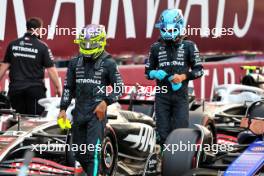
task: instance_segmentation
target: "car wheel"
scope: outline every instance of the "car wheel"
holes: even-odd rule
[[[102,173],[108,175],[115,175],[116,170],[117,166],[117,151],[115,146],[110,136],[106,136],[104,139],[102,148],[101,157],[102,157],[101,161],[102,169]]]
[[[216,132],[215,124],[214,120],[208,117],[204,116],[203,112],[199,110],[195,111],[190,111],[189,125],[189,129],[190,128],[196,129],[195,124],[198,124],[204,126],[210,131],[213,138],[211,139],[213,139],[213,143],[215,144],[217,143]]]
[[[167,176],[183,175],[188,171],[196,167],[197,160],[196,155],[197,157],[197,152],[196,148],[192,149],[191,150],[188,146],[187,149],[185,146],[185,150],[180,148],[180,145],[188,144],[198,144],[201,142],[200,138],[200,134],[199,130],[187,128],[185,129],[177,129],[170,133],[165,143],[165,147],[167,146],[168,148],[164,148],[163,152],[162,163],[162,175]]]

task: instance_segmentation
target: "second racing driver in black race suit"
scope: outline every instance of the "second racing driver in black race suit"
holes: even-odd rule
[[[63,95],[61,99],[60,109],[61,110],[58,118],[66,118],[66,110],[70,104],[73,97],[75,97],[75,108],[73,111],[73,119],[72,130],[73,144],[82,145],[87,145],[87,149],[86,153],[75,152],[75,156],[88,176],[95,176],[99,175],[100,157],[100,152],[102,148],[102,143],[107,120],[106,117],[106,110],[107,106],[117,101],[121,95],[121,91],[117,92],[111,92],[108,96],[106,93],[106,86],[111,85],[122,89],[123,83],[115,62],[111,56],[105,51],[106,39],[105,27],[101,25],[92,25],[92,24],[85,27],[75,42],[79,44],[80,55],[70,61],[68,68],[67,75],[64,85]],[[91,144],[93,147],[88,148]]]
[[[188,90],[188,81],[196,79],[203,75],[203,68],[199,54],[199,50],[194,42],[188,40],[184,40],[181,34],[184,27],[184,19],[181,10],[177,9],[168,9],[163,11],[160,17],[160,21],[155,26],[159,28],[161,37],[158,42],[154,43],[151,47],[149,57],[145,67],[145,72],[147,79],[155,79],[157,82],[157,86],[161,87],[166,86],[168,91],[165,93],[156,92],[155,101],[155,111],[158,136],[158,143],[160,143],[162,147],[167,137],[171,131],[177,128],[186,128],[189,124],[189,113]]]

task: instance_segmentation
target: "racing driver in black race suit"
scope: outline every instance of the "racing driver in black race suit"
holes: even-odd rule
[[[115,62],[109,54],[104,50],[106,43],[106,35],[104,25],[96,25],[90,24],[84,28],[75,43],[79,44],[79,49],[80,55],[70,61],[68,68],[67,75],[64,85],[63,95],[61,99],[60,109],[61,110],[58,118],[64,118],[66,121],[66,116],[65,111],[70,104],[73,97],[75,96],[75,108],[73,112],[73,119],[72,130],[73,144],[76,146],[87,145],[87,151],[83,152],[79,151],[75,152],[75,156],[88,176],[95,176],[99,175],[100,157],[100,151],[102,147],[102,142],[107,119],[106,118],[106,113],[107,105],[109,105],[116,101],[121,95],[121,91],[115,92],[112,91],[109,95],[106,95],[106,86],[111,85],[122,89],[123,83]]]
[[[189,123],[188,85],[188,81],[196,79],[203,75],[203,68],[197,46],[191,41],[187,40],[183,40],[182,34],[184,27],[184,19],[181,10],[177,9],[168,9],[163,11],[157,24],[156,27],[159,28],[161,37],[158,42],[154,43],[151,47],[149,57],[145,67],[145,72],[147,79],[155,79],[157,82],[157,86],[161,87],[166,86],[167,88],[167,93],[160,93],[156,91],[155,102],[155,111],[158,137],[157,141],[162,147],[167,137],[171,131],[177,128],[183,128],[188,127]]]

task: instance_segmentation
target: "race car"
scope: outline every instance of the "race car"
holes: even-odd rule
[[[14,110],[10,109],[0,109],[1,118],[0,153],[0,173],[12,174],[15,175],[23,164],[24,158],[24,153],[29,150],[34,150],[34,156],[29,163],[29,167],[30,174],[52,175],[69,175],[75,172],[82,172],[74,166],[78,165],[75,160],[73,152],[69,151],[71,147],[71,135],[70,131],[63,131],[59,129],[56,121],[59,111],[60,98],[54,97],[40,100],[39,102],[45,109],[44,113],[40,116],[34,116],[17,114]],[[102,172],[111,175],[145,175],[152,174],[156,175],[160,172],[157,161],[154,154],[160,153],[158,144],[156,146],[155,120],[153,110],[154,101],[149,101],[134,99],[132,95],[130,99],[123,99],[116,103],[108,107],[107,117],[108,119],[106,134],[102,150]],[[201,107],[190,112],[191,129],[195,123],[206,126],[215,136],[214,125],[212,119],[205,119],[202,115]],[[74,99],[66,112],[68,118],[71,119],[73,115],[71,113],[74,108]],[[2,95],[3,102],[7,102],[6,97]],[[123,110],[122,106],[127,106],[128,110]],[[190,102],[193,102],[193,96],[190,96]],[[49,145],[53,150],[49,150]]]
[[[203,103],[202,104],[204,111],[204,116],[208,116],[212,119],[214,119],[216,129],[217,133],[228,134],[233,133],[231,134],[237,135],[242,130],[239,126],[242,118],[245,117],[247,108],[254,102],[260,100],[264,98],[264,90],[257,87],[248,86],[244,85],[236,84],[226,84],[217,86],[214,90],[214,95],[212,101],[208,101]]]
[[[0,109],[1,119],[4,119],[0,140],[0,174],[9,174],[16,175],[23,163],[24,153],[29,150],[34,152],[34,156],[29,165],[29,174],[50,175],[70,175],[80,171],[75,169],[75,162],[72,149],[71,137],[70,132],[63,131],[58,127],[56,119],[59,112],[59,106],[60,98],[41,99],[39,103],[45,107],[45,111],[42,116],[36,117],[16,114],[14,110],[8,109]],[[114,176],[116,172],[120,172],[131,175],[136,173],[143,172],[146,161],[150,153],[154,152],[156,141],[155,132],[153,128],[155,124],[152,118],[144,114],[129,111],[121,110],[116,103],[108,107],[108,112],[107,117],[109,121],[107,125],[106,135],[104,139],[102,150],[102,172]],[[68,118],[71,118],[71,111],[74,107],[74,100],[67,111]],[[133,166],[127,167],[133,160]]]
[[[108,110],[108,116],[109,122],[107,126],[108,130],[104,147],[103,164],[105,171],[113,175],[117,172],[127,175],[132,175],[144,172],[143,170],[149,155],[154,151],[155,145],[155,135],[154,130],[155,122],[150,116],[154,116],[153,111],[153,107],[154,101],[144,101],[136,99],[123,100],[119,102],[129,104],[128,109],[136,112],[126,111],[122,110],[118,104],[110,106]],[[25,150],[30,148],[29,144],[48,144],[51,146],[59,146],[62,144],[70,144],[70,132],[68,135],[59,130],[55,120],[58,114],[59,98],[50,98],[39,101],[45,108],[45,112],[42,117],[29,117],[29,116],[18,118],[14,111],[2,110],[2,114],[13,114],[0,117],[10,118],[2,123],[2,130],[9,130],[0,137],[3,141],[15,136],[14,141],[19,137],[21,139],[5,155],[2,160],[3,166],[7,167],[14,166],[8,172],[12,171],[14,174],[22,164],[22,160]],[[40,150],[46,145],[43,145],[36,149],[43,154],[36,153],[31,163],[32,171],[42,168],[49,168],[37,173],[43,174],[48,170],[48,175],[62,173],[68,174],[74,171],[75,160],[71,152],[60,152],[56,151],[48,152]],[[214,124],[212,120],[201,117],[202,110],[196,104],[193,96],[189,96],[190,104],[190,109],[195,109],[194,111],[190,111],[191,127],[196,123],[204,125],[211,130],[211,136],[214,142],[216,133],[214,129]],[[246,86],[246,90],[239,93],[245,93],[252,94],[252,96],[242,96],[243,98],[248,97],[255,99],[256,92],[262,95],[260,90]],[[213,103],[223,105],[228,102],[232,105],[232,98],[226,99],[228,97],[224,97]],[[71,118],[71,111],[74,107],[74,100],[66,113]],[[43,165],[43,163],[55,162],[60,165],[53,169],[54,164]],[[215,90],[223,90],[217,92],[223,92],[225,85]],[[51,159],[55,152],[59,156],[55,159]],[[231,97],[230,84],[226,90],[229,90]],[[211,109],[205,103],[206,109]],[[44,123],[48,125],[41,128]],[[21,148],[16,148],[20,145],[24,146]],[[13,160],[13,158],[19,158],[19,160]],[[6,146],[11,145],[8,141]],[[15,170],[14,167],[15,163],[17,162]],[[221,93],[216,94],[219,97]],[[240,84],[237,88],[241,88]],[[134,141],[131,139],[139,139]],[[245,101],[245,98],[240,102]],[[21,131],[21,134],[16,134]],[[14,154],[10,151],[15,151]],[[39,139],[41,135],[42,140]]]
[[[211,101],[200,101],[195,98],[194,92],[193,88],[189,87],[189,97],[190,121],[191,119],[190,127],[195,127],[192,125],[196,123],[206,126],[210,129],[211,128],[219,142],[221,141],[225,142],[225,140],[233,141],[237,138],[230,138],[230,133],[236,136],[242,130],[239,126],[241,119],[245,116],[247,108],[255,101],[260,100],[264,98],[264,89],[247,85],[235,84],[226,84],[215,87],[213,97]],[[128,109],[132,111],[140,112],[152,117],[155,119],[154,108],[154,96],[146,96],[144,91],[139,92],[135,90],[135,93],[133,93],[125,99],[122,99],[121,102],[125,102],[129,104]],[[203,122],[207,122],[212,121],[209,126]],[[218,134],[216,136],[216,130]]]
[[[255,66],[241,66],[241,70],[246,70],[246,74],[241,78],[241,84],[225,84],[214,87],[214,94],[211,100],[207,101],[201,100],[204,102],[199,103],[195,102],[196,107],[200,105],[203,109],[204,116],[208,116],[209,118],[214,120],[216,129],[218,134],[218,137],[221,136],[221,138],[230,139],[229,136],[225,137],[225,134],[233,134],[235,137],[242,130],[239,126],[242,118],[245,117],[247,108],[254,102],[259,100],[264,99],[264,84],[263,67]]]
[[[239,175],[244,176],[264,175],[264,141],[263,137],[264,133],[264,99],[253,103],[247,108],[246,117],[241,121],[241,125],[244,129],[238,136],[238,144],[234,145],[230,144],[223,145],[214,143],[209,130],[198,124],[196,129],[176,129],[167,138],[162,160],[162,174],[168,176],[173,176],[177,175],[186,176],[198,175],[205,176],[217,176],[221,175],[228,176],[235,176]]]

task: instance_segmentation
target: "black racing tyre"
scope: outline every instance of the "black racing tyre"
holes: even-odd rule
[[[214,120],[208,117],[204,116],[203,112],[201,110],[200,108],[200,110],[192,111],[190,111],[189,120],[189,128],[194,128],[194,129],[196,128],[195,125],[196,124],[204,126],[210,131],[213,139],[213,143],[215,144],[217,143],[217,139],[216,134],[217,134],[215,126],[215,124]]]
[[[195,167],[196,163],[196,156],[197,152],[195,148],[193,150],[191,149],[180,149],[180,144],[196,144],[201,141],[200,140],[200,131],[195,129],[186,128],[182,129],[177,129],[170,133],[170,134],[166,140],[163,152],[162,163],[162,175],[165,176],[179,176],[183,175],[190,170]],[[166,149],[166,146],[171,146],[170,148],[171,150]],[[175,151],[178,144],[178,150],[173,152],[174,149]]]
[[[67,144],[65,148],[66,160],[66,162],[67,166],[74,167],[75,167],[75,161],[76,161],[74,156],[74,152],[71,150],[72,142],[72,135],[70,131],[70,129],[67,134],[66,143]]]
[[[114,176],[116,172],[117,166],[117,159],[118,161],[117,153],[117,149],[114,142],[113,141],[110,136],[106,136],[104,139],[101,152],[101,160],[102,174],[105,175],[110,176]]]

